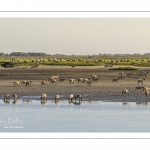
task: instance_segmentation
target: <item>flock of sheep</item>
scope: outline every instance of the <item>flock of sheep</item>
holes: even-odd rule
[[[75,83],[73,82],[77,81],[77,83],[87,83],[87,85],[91,85],[93,81],[94,82],[98,82],[99,79],[97,75],[95,75],[91,74],[91,78],[80,78],[76,79],[72,78],[73,79],[68,79],[68,83]],[[140,82],[143,86],[143,83],[146,77],[147,77],[149,72],[143,72],[141,73],[140,73],[136,76],[132,76],[134,75],[133,73],[129,73],[125,74],[128,78],[129,77],[132,77],[136,79],[137,80],[137,84],[140,84]],[[54,84],[58,82],[64,82],[67,80],[64,78],[59,78],[59,76],[52,76],[48,78],[50,79],[41,82],[41,87],[49,82],[50,84]],[[82,102],[82,96],[79,94],[76,95],[70,94],[68,98],[69,100],[69,104],[81,104]],[[21,86],[19,85],[27,86],[31,86],[32,82],[33,81],[26,81],[18,82],[20,81],[15,81],[14,84],[14,86]],[[143,90],[144,94],[147,96],[149,93],[150,88],[149,87],[141,86],[137,86],[136,85],[135,90],[139,90],[139,89]],[[117,83],[119,79],[120,81],[124,75],[124,72],[120,72],[118,77],[112,79],[112,83]],[[41,100],[41,104],[46,104],[47,102],[47,96],[46,94],[42,94],[40,98]],[[129,95],[129,93],[133,90],[129,89],[123,89],[121,95]],[[7,93],[4,97],[4,102],[6,103],[10,103],[10,99],[9,101],[10,95],[8,94]],[[16,104],[18,102],[17,98],[17,94],[13,94],[13,99],[14,99],[13,103]],[[61,97],[57,94],[55,97],[55,103],[59,103],[59,98]],[[80,101],[76,101],[77,98]],[[145,77],[145,78],[141,78],[141,77]],[[127,104],[126,102],[123,104]],[[74,99],[75,101],[72,100]]]

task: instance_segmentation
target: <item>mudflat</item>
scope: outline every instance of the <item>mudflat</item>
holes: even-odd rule
[[[150,101],[149,93],[146,97],[142,89],[135,90],[136,86],[150,87],[150,74],[147,74],[147,76],[140,76],[139,79],[145,79],[143,83],[137,84],[137,77],[139,73],[146,72],[150,71],[150,67],[138,67],[137,66],[138,70],[110,70],[106,68],[98,66],[77,66],[73,67],[69,66],[40,66],[37,68],[31,69],[31,67],[21,66],[11,68],[0,68],[0,99],[2,99],[4,95],[8,93],[11,95],[15,93],[18,95],[18,99],[25,97],[27,98],[32,96],[37,98],[35,99],[40,99],[40,97],[43,93],[47,94],[48,100],[54,100],[55,95],[58,94],[60,95],[60,100],[67,100],[70,94],[76,95],[81,93],[83,100],[92,101],[96,100],[117,102],[126,101],[131,102]],[[58,82],[54,84],[50,84],[50,82],[45,83],[47,84],[41,85],[41,81],[47,81],[52,75],[58,76],[65,79],[65,82]],[[92,82],[91,86],[86,83],[78,83],[78,78],[88,78],[92,79],[91,74],[95,75],[99,78],[98,82]],[[19,85],[18,86],[14,85],[14,82],[17,81],[21,82],[27,80],[32,81],[31,86]],[[122,91],[126,89],[131,90],[128,94],[122,95]],[[118,82],[112,82],[112,78],[119,78]],[[69,83],[69,79],[75,79],[75,83]],[[133,72],[132,73],[134,74],[129,77],[125,74]],[[119,77],[119,72],[123,72],[123,76]],[[119,66],[113,66],[114,68]],[[12,100],[12,95],[11,98]]]

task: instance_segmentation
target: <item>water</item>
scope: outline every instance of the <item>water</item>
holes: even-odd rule
[[[33,100],[29,102],[23,102],[21,99],[18,104],[13,104],[11,99],[10,104],[6,104],[0,99],[0,132],[150,132],[150,105],[137,104],[133,102],[128,105],[124,105],[120,102],[106,102],[98,101],[88,102],[84,102],[80,105],[69,105],[67,100],[61,101],[57,106],[54,101],[48,101],[46,105],[41,105],[40,100]]]

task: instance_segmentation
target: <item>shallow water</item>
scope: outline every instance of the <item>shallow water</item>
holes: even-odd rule
[[[54,101],[48,101],[46,105],[41,105],[40,100],[32,100],[27,102],[20,100],[18,104],[13,104],[11,99],[10,104],[6,104],[0,99],[0,132],[150,132],[150,105],[137,104],[134,102],[129,103],[129,105],[123,105],[122,102],[106,102],[98,101],[88,102],[84,102],[80,105],[69,105],[67,100],[60,101],[58,106]]]

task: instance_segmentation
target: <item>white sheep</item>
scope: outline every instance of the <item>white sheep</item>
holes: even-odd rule
[[[58,93],[55,97],[55,101],[59,100],[60,95],[59,97]]]
[[[26,81],[26,86],[31,86],[32,81]]]
[[[46,99],[47,101],[47,95],[46,94],[42,94],[41,96],[41,100],[42,100]]]
[[[78,83],[81,82],[83,82],[83,78],[78,78]]]
[[[74,83],[75,79],[69,79],[69,83]]]
[[[43,81],[42,80],[41,85],[47,85],[45,84],[49,81]]]
[[[74,96],[72,95],[74,94],[70,94],[68,98],[68,99],[72,101]]]
[[[20,84],[20,82],[19,81],[15,81],[14,84],[15,86],[19,86]]]
[[[97,75],[92,75],[91,73],[92,78],[97,78]]]
[[[54,84],[58,82],[57,81],[56,79],[52,79],[50,82],[50,84]]]
[[[129,95],[129,92],[132,90],[128,89],[130,90],[126,90],[126,89],[122,91],[122,95],[126,95],[125,94]]]
[[[91,86],[93,81],[89,80],[86,82],[88,83],[86,84]]]

